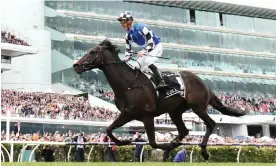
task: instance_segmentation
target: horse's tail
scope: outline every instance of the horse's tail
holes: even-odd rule
[[[212,92],[210,92],[211,94],[211,100],[209,102],[210,105],[217,110],[223,114],[226,115],[238,117],[243,116],[247,114],[247,111],[244,111],[239,109],[228,107],[222,104],[219,98]]]

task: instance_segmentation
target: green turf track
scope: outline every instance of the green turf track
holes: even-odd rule
[[[173,166],[177,165],[186,166],[275,166],[276,164],[274,163],[269,164],[263,163],[243,163],[239,164],[235,163],[163,163],[159,162],[153,163],[155,162],[137,163],[104,163],[100,162],[92,163],[94,162],[84,163],[56,163],[43,163],[39,162],[41,163],[1,163],[1,166],[115,166],[113,165],[122,166]]]

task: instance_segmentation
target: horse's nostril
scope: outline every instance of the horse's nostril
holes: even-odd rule
[[[76,68],[80,66],[79,64],[74,64],[73,67]]]

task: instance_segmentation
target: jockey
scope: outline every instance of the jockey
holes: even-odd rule
[[[133,53],[133,49],[132,51],[131,45],[133,42],[142,47],[143,47],[143,50],[138,52],[137,55],[138,59],[137,60],[141,67],[142,68],[146,66],[153,72],[157,80],[157,89],[164,87],[166,87],[166,84],[161,76],[161,75],[158,69],[154,64],[162,54],[163,50],[162,48],[162,44],[160,42],[160,38],[153,33],[152,30],[150,30],[146,24],[140,23],[134,23],[134,21],[133,17],[131,13],[127,11],[126,11],[122,13],[121,13],[118,19],[117,19],[126,32],[127,32],[125,36],[126,45],[126,49],[124,61],[128,61],[132,55]],[[151,56],[146,56],[149,55]]]

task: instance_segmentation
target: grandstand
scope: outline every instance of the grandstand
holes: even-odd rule
[[[197,74],[217,95],[225,104],[249,111],[249,115],[241,118],[234,118],[222,115],[212,108],[208,108],[208,112],[218,125],[214,133],[225,137],[224,142],[234,143],[234,137],[246,137],[250,136],[259,137],[276,137],[276,23],[275,10],[255,7],[254,11],[252,6],[213,1],[209,3],[188,1],[189,3],[159,1],[49,1],[39,0],[35,2],[17,2],[23,7],[18,10],[27,20],[21,21],[19,16],[7,9],[3,11],[7,13],[4,18],[1,33],[2,49],[1,60],[1,71],[7,71],[2,74],[1,90],[2,102],[1,130],[9,133],[0,139],[11,139],[19,141],[52,141],[61,142],[80,130],[84,131],[91,142],[101,141],[103,132],[118,114],[117,109],[114,105],[114,95],[102,71],[94,70],[78,75],[72,67],[73,63],[82,56],[90,49],[107,37],[113,42],[117,44],[121,51],[120,57],[124,56],[125,43],[123,39],[125,33],[116,19],[120,12],[127,10],[133,13],[137,22],[144,22],[160,36],[163,43],[163,55],[171,59],[160,59],[157,65],[161,70],[188,70]],[[205,134],[206,127],[198,117],[190,110],[182,115],[186,125],[190,131],[190,136]],[[167,115],[163,115],[155,119],[155,127],[160,134],[173,133],[177,130]],[[142,123],[134,121],[115,131],[120,137],[126,139],[130,137],[137,131],[144,132]],[[17,136],[12,132],[17,123],[21,122],[21,135]],[[8,32],[15,34],[19,40],[15,40],[8,36]],[[5,2],[3,6],[12,6],[14,2]],[[160,142],[171,140],[167,138],[158,138]],[[11,110],[11,117],[7,116],[7,110]],[[134,46],[134,51],[138,51],[138,47]],[[198,136],[193,140],[201,140]],[[31,10],[28,6],[34,6]],[[133,60],[130,64],[136,64]]]
[[[31,43],[28,38],[22,35],[18,32],[1,23],[1,69],[1,73],[3,73],[5,71],[11,70],[12,66],[12,58],[21,56],[26,55],[37,54],[38,52],[38,48],[33,47],[30,45]]]
[[[137,18],[137,22],[142,21],[148,24],[162,38],[164,49],[163,55],[169,57],[171,60],[160,60],[158,64],[160,68],[172,70],[189,70],[199,74],[209,86],[223,97],[229,99],[226,103],[235,105],[243,103],[246,109],[250,109],[251,114],[258,114],[275,115],[275,96],[276,90],[275,86],[276,72],[275,68],[276,62],[276,36],[274,30],[269,28],[263,29],[257,26],[264,26],[258,23],[264,20],[260,18],[254,18],[255,24],[253,24],[253,19],[245,16],[236,16],[225,14],[171,7],[141,3],[115,1],[111,2],[62,2],[47,2],[45,13],[45,24],[47,28],[53,34],[57,34],[52,40],[52,49],[56,51],[52,56],[68,59],[75,60],[84,55],[87,50],[95,46],[106,37],[110,38],[114,42],[124,51],[124,41],[121,37],[125,34],[116,22],[116,16],[123,10],[130,10]],[[52,74],[52,79],[53,83],[62,80],[64,83],[83,91],[87,91],[91,94],[112,103],[113,101],[113,94],[102,72],[100,71],[91,71],[79,76],[76,75],[71,67],[64,69],[56,70]],[[263,111],[262,106],[256,103],[269,103],[269,109]],[[245,24],[240,24],[235,27],[232,23],[237,20],[242,20]],[[252,94],[258,98],[267,98],[268,101],[256,101]],[[267,20],[272,25],[275,22]],[[155,10],[151,10],[153,6]],[[236,99],[240,101],[233,101]]]

